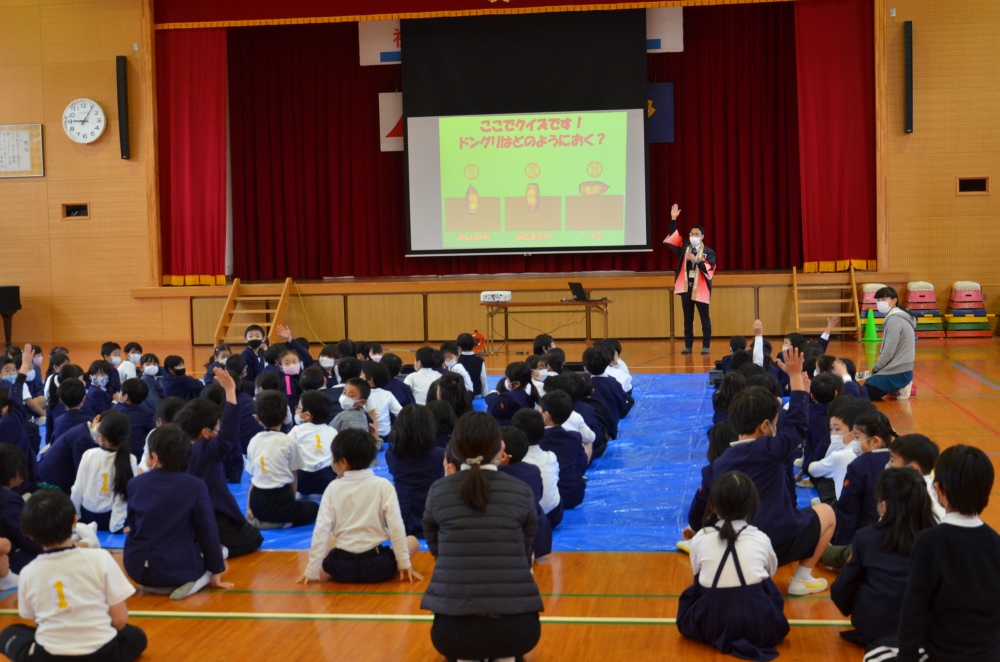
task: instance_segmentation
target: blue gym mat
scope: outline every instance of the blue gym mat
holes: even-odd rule
[[[676,544],[687,521],[688,508],[701,479],[701,467],[706,463],[707,435],[713,412],[707,374],[635,374],[632,379],[636,403],[626,419],[619,423],[619,438],[610,442],[605,455],[593,462],[586,475],[588,480],[585,500],[581,506],[566,512],[553,537],[553,551],[627,552],[676,551]],[[265,531],[263,550],[307,550],[311,542],[312,526]],[[246,474],[242,483],[230,486],[238,504],[245,508],[250,482]],[[98,535],[106,548],[121,548],[125,536],[102,533]],[[807,507],[815,491],[798,489],[800,507]],[[382,453],[375,473],[391,480]],[[485,410],[485,403],[479,398],[475,403],[477,410]]]

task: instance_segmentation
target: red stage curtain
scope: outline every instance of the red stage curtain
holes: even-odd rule
[[[167,285],[225,284],[226,209],[226,103],[226,31],[221,29],[158,31],[156,35],[156,72],[163,282]]]
[[[650,81],[675,82],[676,143],[650,146],[650,195],[653,253],[578,253],[561,255],[407,258],[403,154],[379,152],[377,93],[399,90],[398,66],[359,66],[356,24],[335,24],[230,29],[229,38],[229,76],[235,275],[250,280],[336,276],[368,277],[616,270],[670,271],[677,263],[661,243],[669,222],[669,207],[675,200],[683,208],[682,225],[703,224],[718,255],[720,270],[788,268],[801,261],[794,19],[791,3],[766,4],[685,9],[685,53],[649,55]]]
[[[875,91],[874,74],[874,12],[872,0],[811,0],[795,3],[796,35],[799,99],[798,104],[799,123],[804,257],[807,270],[845,270],[851,260],[859,268],[873,268],[876,255]]]

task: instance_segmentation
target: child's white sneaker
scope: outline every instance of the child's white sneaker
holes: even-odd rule
[[[793,578],[790,583],[789,590],[789,595],[800,596],[823,592],[828,588],[828,583],[826,579],[822,578],[815,578],[805,581]]]
[[[801,468],[803,465],[803,458],[799,457],[799,458],[795,459],[793,463],[795,467]]]
[[[903,400],[907,399],[910,397],[912,389],[912,382],[901,389],[898,390],[896,395],[898,399]]]

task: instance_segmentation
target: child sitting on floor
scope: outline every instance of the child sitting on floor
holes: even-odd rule
[[[130,428],[129,418],[120,412],[108,411],[102,416],[96,430],[98,447],[88,450],[83,454],[70,495],[82,523],[96,522],[99,530],[119,533],[125,524],[127,508],[127,485],[137,471],[137,462],[130,450],[129,442]]]
[[[73,504],[65,494],[52,490],[41,490],[28,501],[22,514],[22,525],[26,534],[46,551],[26,566],[21,574],[18,601],[19,617],[36,622],[37,628],[19,624],[9,626],[0,633],[0,650],[11,659],[17,661],[62,659],[111,660],[129,662],[139,657],[148,645],[142,629],[127,624],[128,612],[126,601],[135,591],[110,553],[105,550],[74,547],[72,543],[73,529],[76,516]]]
[[[683,636],[715,646],[720,651],[751,660],[771,660],[779,656],[775,648],[789,633],[789,624],[783,613],[783,599],[771,578],[777,570],[778,560],[767,535],[749,523],[761,506],[756,487],[748,476],[737,471],[729,471],[718,477],[711,488],[703,526],[691,541],[690,560],[696,583],[681,594],[676,625]]]
[[[150,458],[153,469],[135,478],[128,486],[128,513],[126,524],[129,530],[124,544],[123,565],[132,580],[152,593],[168,593],[173,600],[185,599],[209,585],[215,588],[232,588],[232,584],[220,581],[226,566],[207,486],[203,481],[186,473],[192,444],[181,428],[172,423],[156,428],[150,436]]]
[[[946,512],[937,499],[933,485],[934,479],[934,467],[939,455],[939,446],[925,436],[918,434],[910,434],[898,437],[889,445],[889,466],[894,468],[909,467],[919,472],[924,479],[931,501],[931,508],[937,522],[941,522],[944,518]]]
[[[911,558],[910,569],[900,617],[898,662],[916,662],[922,658],[921,651],[932,660],[1000,660],[1000,607],[996,598],[1000,592],[1000,536],[978,517],[987,507],[994,482],[994,469],[989,457],[980,449],[959,444],[941,452],[935,467],[935,487],[939,501],[947,513],[941,525],[926,529],[916,537]]]
[[[513,416],[521,408],[532,408],[537,400],[525,389],[530,388],[531,372],[527,364],[521,360],[509,363],[505,370],[505,379],[500,381],[494,391],[486,396],[487,413],[495,417],[502,426],[510,425]]]
[[[300,397],[295,413],[296,426],[289,432],[298,446],[304,466],[297,471],[297,492],[303,496],[322,495],[327,487],[336,477],[331,465],[331,452],[332,442],[337,433],[333,428],[325,423],[330,413],[330,403],[327,397],[318,391],[307,391]]]
[[[266,430],[257,434],[248,444],[247,469],[251,476],[251,486],[248,496],[247,515],[257,520],[262,528],[271,525],[299,526],[315,522],[318,505],[310,501],[296,501],[297,470],[302,469],[303,461],[296,442],[288,435],[280,431],[287,413],[287,399],[283,392],[267,390],[258,394],[255,399],[256,417]]]
[[[349,429],[337,435],[333,443],[333,462],[338,478],[328,486],[320,505],[312,540],[307,567],[296,583],[306,583],[321,580],[321,569],[335,581],[349,583],[375,583],[388,581],[398,572],[401,580],[422,580],[422,576],[412,569],[410,560],[420,548],[417,539],[406,535],[395,491],[389,481],[375,475],[370,467],[378,455],[372,436],[362,430]],[[331,533],[334,537],[334,549],[328,553]],[[391,549],[382,544],[388,540],[392,545]]]
[[[391,447],[385,452],[385,460],[392,478],[407,535],[423,536],[422,519],[428,490],[433,482],[443,476],[442,462],[444,457],[444,450],[436,445],[436,425],[432,414],[426,406],[409,405],[402,410],[390,435]]]
[[[532,548],[533,556],[536,560],[551,553],[552,545],[552,527],[541,506],[543,491],[542,477],[539,468],[531,463],[523,461],[529,449],[528,439],[524,432],[512,425],[503,429],[504,447],[499,465],[499,470],[523,481],[530,487],[537,503],[537,526]]]
[[[562,426],[572,413],[572,400],[568,394],[562,391],[554,391],[545,396],[540,403],[545,429],[543,438],[540,444],[541,449],[555,453],[559,462],[559,473],[558,488],[563,509],[572,509],[581,504],[584,498],[586,487],[585,473],[589,463],[581,435],[577,432],[566,430]]]
[[[879,475],[874,495],[880,517],[878,521],[858,531],[853,541],[851,557],[830,589],[831,598],[842,613],[850,616],[854,630],[840,633],[842,637],[869,650],[877,645],[896,646],[899,620],[915,537],[922,531],[936,525],[924,483],[917,471],[907,468],[888,470]]]

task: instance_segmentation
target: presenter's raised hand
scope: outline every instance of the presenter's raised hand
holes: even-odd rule
[[[670,211],[671,215],[671,220],[676,221],[681,211],[678,205],[675,202],[672,206]]]

